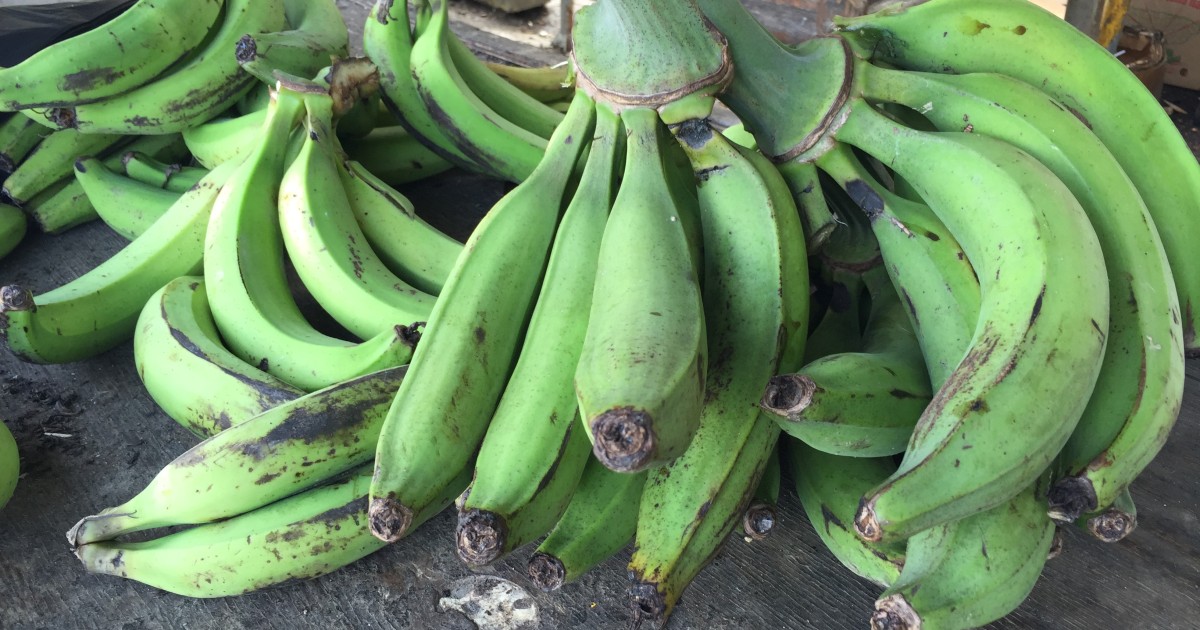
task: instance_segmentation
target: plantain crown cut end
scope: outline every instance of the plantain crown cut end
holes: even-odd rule
[[[577,87],[617,111],[634,106],[660,110],[668,124],[694,118],[704,118],[710,113],[716,96],[732,79],[733,66],[725,38],[703,15],[692,0],[663,0],[655,3],[655,11],[645,11],[644,0],[604,0],[579,10],[572,33],[572,59],[575,67]]]

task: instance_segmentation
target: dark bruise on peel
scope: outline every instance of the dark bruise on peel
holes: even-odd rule
[[[457,543],[456,547],[459,557],[468,564],[476,566],[486,565],[499,557],[505,550],[509,532],[507,523],[502,515],[489,511],[471,509],[462,513],[459,518],[456,537]]]
[[[831,524],[844,531],[847,529],[845,525],[829,508],[826,504],[822,503],[821,508],[822,517],[827,535],[831,533],[829,528]]]
[[[426,106],[427,112],[440,130],[450,138],[456,148],[468,159],[486,171],[498,177],[501,170],[489,154],[474,144],[472,137],[456,127],[456,120],[437,104],[431,95],[417,83],[417,92]],[[455,160],[455,162],[461,162],[460,158]]]
[[[395,328],[396,336],[414,349],[421,338],[423,328],[427,322],[415,322],[409,326],[397,325]]]
[[[1029,323],[1029,327],[1032,328],[1040,314],[1046,292],[1046,287],[1044,284],[1032,308]]]
[[[322,409],[314,410],[305,405],[299,405],[288,413],[286,418],[256,442],[264,444],[277,444],[283,442],[302,442],[307,444],[320,440],[328,440],[340,434],[351,434],[360,426],[370,421],[371,411],[377,409],[385,409],[391,405],[391,398],[388,394],[398,389],[398,383],[394,388],[390,386],[381,388],[377,396],[369,396],[348,401],[335,399]]]
[[[857,532],[861,537],[870,542],[879,542],[882,538],[882,531],[875,516],[873,507],[865,499],[860,499],[860,504],[855,516],[855,528]]]
[[[1048,510],[1051,519],[1062,524],[1071,523],[1075,521],[1083,514],[1094,511],[1097,507],[1097,498],[1091,482],[1087,478],[1071,476],[1063,478],[1055,483],[1050,489],[1047,496]]]
[[[77,123],[75,107],[57,107],[46,110],[45,115],[46,119],[53,123],[60,129],[75,128]]]
[[[981,366],[987,363],[1000,341],[999,336],[988,334],[986,330],[931,400],[914,430],[911,443],[922,440],[932,426],[926,419],[941,417],[947,404],[953,400]],[[1003,375],[1007,375],[1016,364],[1015,357],[1003,371]]]
[[[118,70],[112,67],[102,67],[81,70],[64,76],[60,85],[63,91],[78,93],[92,89],[99,85],[108,85],[126,74],[124,70]]]
[[[594,439],[593,451],[596,457],[608,468],[618,471],[631,471],[637,469],[652,457],[656,448],[656,442],[653,428],[653,420],[647,413],[628,407],[622,407],[604,412],[591,421]]]
[[[257,42],[251,34],[246,34],[239,39],[235,46],[235,58],[240,63],[245,63],[257,59]]]
[[[339,527],[342,521],[351,520],[357,521],[366,515],[363,506],[363,496],[358,496],[345,504],[325,511],[298,523],[299,526],[321,524],[331,529]]]
[[[168,325],[168,329],[172,337],[185,351],[214,365],[226,374],[256,391],[264,402],[271,403],[272,407],[297,398],[299,394],[274,387],[224,366],[214,361],[185,333],[173,326]],[[165,304],[162,308],[162,316],[164,321],[168,319]],[[228,428],[227,424],[224,428]]]
[[[555,457],[554,461],[540,480],[534,494],[540,494],[550,483],[553,479],[556,472],[565,455],[567,449],[571,441],[571,439],[576,423],[572,422],[568,426]]]
[[[884,201],[873,188],[861,180],[854,180],[849,182],[845,186],[845,190],[851,198],[854,203],[864,211],[870,221],[874,221],[883,214],[884,208]]]
[[[690,148],[698,150],[705,146],[713,137],[713,131],[707,120],[703,119],[692,119],[679,124],[675,133],[677,138],[687,144]]]
[[[186,117],[190,117],[197,105],[207,102],[224,103],[229,101],[246,87],[251,84],[252,78],[240,73],[235,73],[219,84],[209,89],[201,90],[191,90],[181,99],[173,101],[165,107],[164,112],[168,114],[182,114]]]

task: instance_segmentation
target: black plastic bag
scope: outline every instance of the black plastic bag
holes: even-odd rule
[[[109,21],[133,5],[136,0],[97,0],[86,2],[50,2],[34,5],[7,6],[0,0],[0,67],[9,67],[15,65],[51,44],[92,29]]]

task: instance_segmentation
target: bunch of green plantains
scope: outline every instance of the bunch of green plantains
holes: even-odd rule
[[[120,168],[123,153],[135,150],[167,162],[185,161],[189,154],[179,134],[191,128],[266,95],[256,77],[277,69],[308,76],[330,63],[331,56],[344,57],[348,54],[348,32],[333,0],[139,0],[111,19],[86,31],[50,45],[16,65],[0,70],[0,172],[8,173],[2,192],[12,204],[22,208],[40,230],[55,234],[99,217],[93,203],[71,172],[77,156],[101,157],[108,168]],[[25,231],[7,217],[0,225],[0,255],[9,252]]]
[[[193,597],[219,597],[328,573],[407,535],[453,502],[456,554],[478,568],[534,543],[527,579],[547,591],[571,582],[633,543],[628,598],[634,620],[659,626],[734,529],[756,538],[770,531],[783,478],[789,479],[823,543],[849,570],[884,587],[869,620],[876,630],[977,627],[1008,614],[1027,597],[1055,549],[1056,525],[1077,524],[1106,542],[1120,541],[1137,526],[1129,485],[1161,449],[1180,410],[1185,356],[1196,353],[1200,271],[1186,248],[1200,230],[1200,166],[1154,99],[1116,58],[1068,25],[1024,0],[932,0],[891,4],[796,46],[781,45],[734,0],[602,0],[578,11],[569,66],[520,70],[485,64],[451,32],[445,0],[377,0],[362,31],[367,59],[344,59],[344,25],[328,25],[329,1],[282,0],[277,22],[226,52],[248,80],[231,105],[136,140],[169,139],[111,157],[81,144],[127,130],[104,125],[103,104],[136,90],[167,91],[155,70],[130,68],[69,98],[46,85],[0,86],[0,104],[73,126],[40,140],[47,164],[67,163],[95,214],[131,243],[88,275],[41,294],[10,284],[0,294],[0,331],[16,356],[36,362],[79,361],[132,339],[142,384],[166,414],[205,440],[179,456],[131,500],[82,519],[67,535],[84,567]],[[453,167],[514,184],[461,244],[425,222],[394,187]],[[16,114],[0,127],[0,146],[27,150],[34,117]],[[719,99],[742,123],[722,130],[710,119]],[[105,28],[112,30],[163,2],[142,1]],[[213,14],[228,20],[251,3],[229,0]],[[299,300],[311,300],[333,327],[316,324]],[[200,78],[184,63],[168,74]]]

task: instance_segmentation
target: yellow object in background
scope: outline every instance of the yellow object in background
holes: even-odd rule
[[[1120,34],[1132,0],[1104,0],[1104,5],[1099,20],[1098,31],[1095,38],[1100,44],[1107,46]]]

